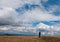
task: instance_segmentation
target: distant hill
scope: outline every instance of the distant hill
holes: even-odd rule
[[[38,35],[30,34],[0,34],[0,36],[36,36]]]

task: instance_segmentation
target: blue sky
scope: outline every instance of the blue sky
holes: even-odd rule
[[[53,35],[58,33],[59,31],[60,33],[59,29],[60,31],[60,0],[22,0],[24,1],[20,0],[11,0],[13,1],[9,0],[0,0],[0,32],[6,33],[4,32],[9,33],[19,33],[23,32],[25,35],[25,32],[29,32],[27,33],[31,32],[32,34],[32,32],[37,34],[38,33],[38,29],[43,29],[41,30],[50,31],[48,32],[49,33],[45,32],[41,34],[44,35],[47,33],[47,35]],[[25,25],[26,29],[24,27]],[[51,31],[52,28],[52,33]],[[57,27],[57,31],[56,29]],[[51,28],[51,29],[50,30],[50,28]],[[23,31],[23,29],[24,29],[24,30]],[[33,30],[34,30],[34,31],[33,32]],[[59,33],[59,35],[60,35],[60,34]]]
[[[49,10],[50,6],[58,5],[57,6],[59,7],[60,5],[60,1],[58,0],[49,0],[46,2],[41,1],[41,2],[44,7],[46,11],[51,11]],[[24,13],[25,11],[23,10],[27,10],[26,11],[34,9],[40,7],[39,5],[33,4],[32,5],[28,4],[24,4],[21,8],[16,9],[16,11],[20,13],[20,12]],[[60,9],[59,8],[57,9],[55,11],[51,12],[53,15],[60,16]],[[50,25],[51,25],[53,24],[47,21],[41,21],[44,23]],[[39,21],[37,22],[38,21],[32,23],[33,27],[35,24],[35,27],[37,23],[38,25]],[[52,22],[58,23],[60,20],[55,20]],[[58,22],[55,22],[56,21]]]
[[[43,1],[43,4],[45,8],[45,9],[49,11],[47,8],[49,8],[51,6],[58,5],[56,6],[60,7],[60,0],[49,0],[49,1],[44,3]],[[60,9],[58,8],[57,10],[53,12],[54,15],[59,16],[60,14]]]

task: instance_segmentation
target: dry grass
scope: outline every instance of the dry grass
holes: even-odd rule
[[[39,38],[36,36],[0,36],[0,42],[60,42],[60,37],[44,37],[46,36]]]
[[[47,42],[60,42],[60,37],[56,36],[58,37],[55,36],[55,37],[48,36],[50,37],[43,37],[41,38]]]

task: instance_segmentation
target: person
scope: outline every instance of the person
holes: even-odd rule
[[[39,39],[41,36],[41,32],[39,32]]]

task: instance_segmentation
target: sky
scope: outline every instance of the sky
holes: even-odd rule
[[[42,35],[46,36],[50,36],[48,35],[53,36],[60,36],[59,32],[60,34],[60,0],[0,0],[0,34],[6,34],[4,33],[15,34],[29,34],[29,33],[33,34],[38,35],[39,30],[41,33],[42,31]]]

